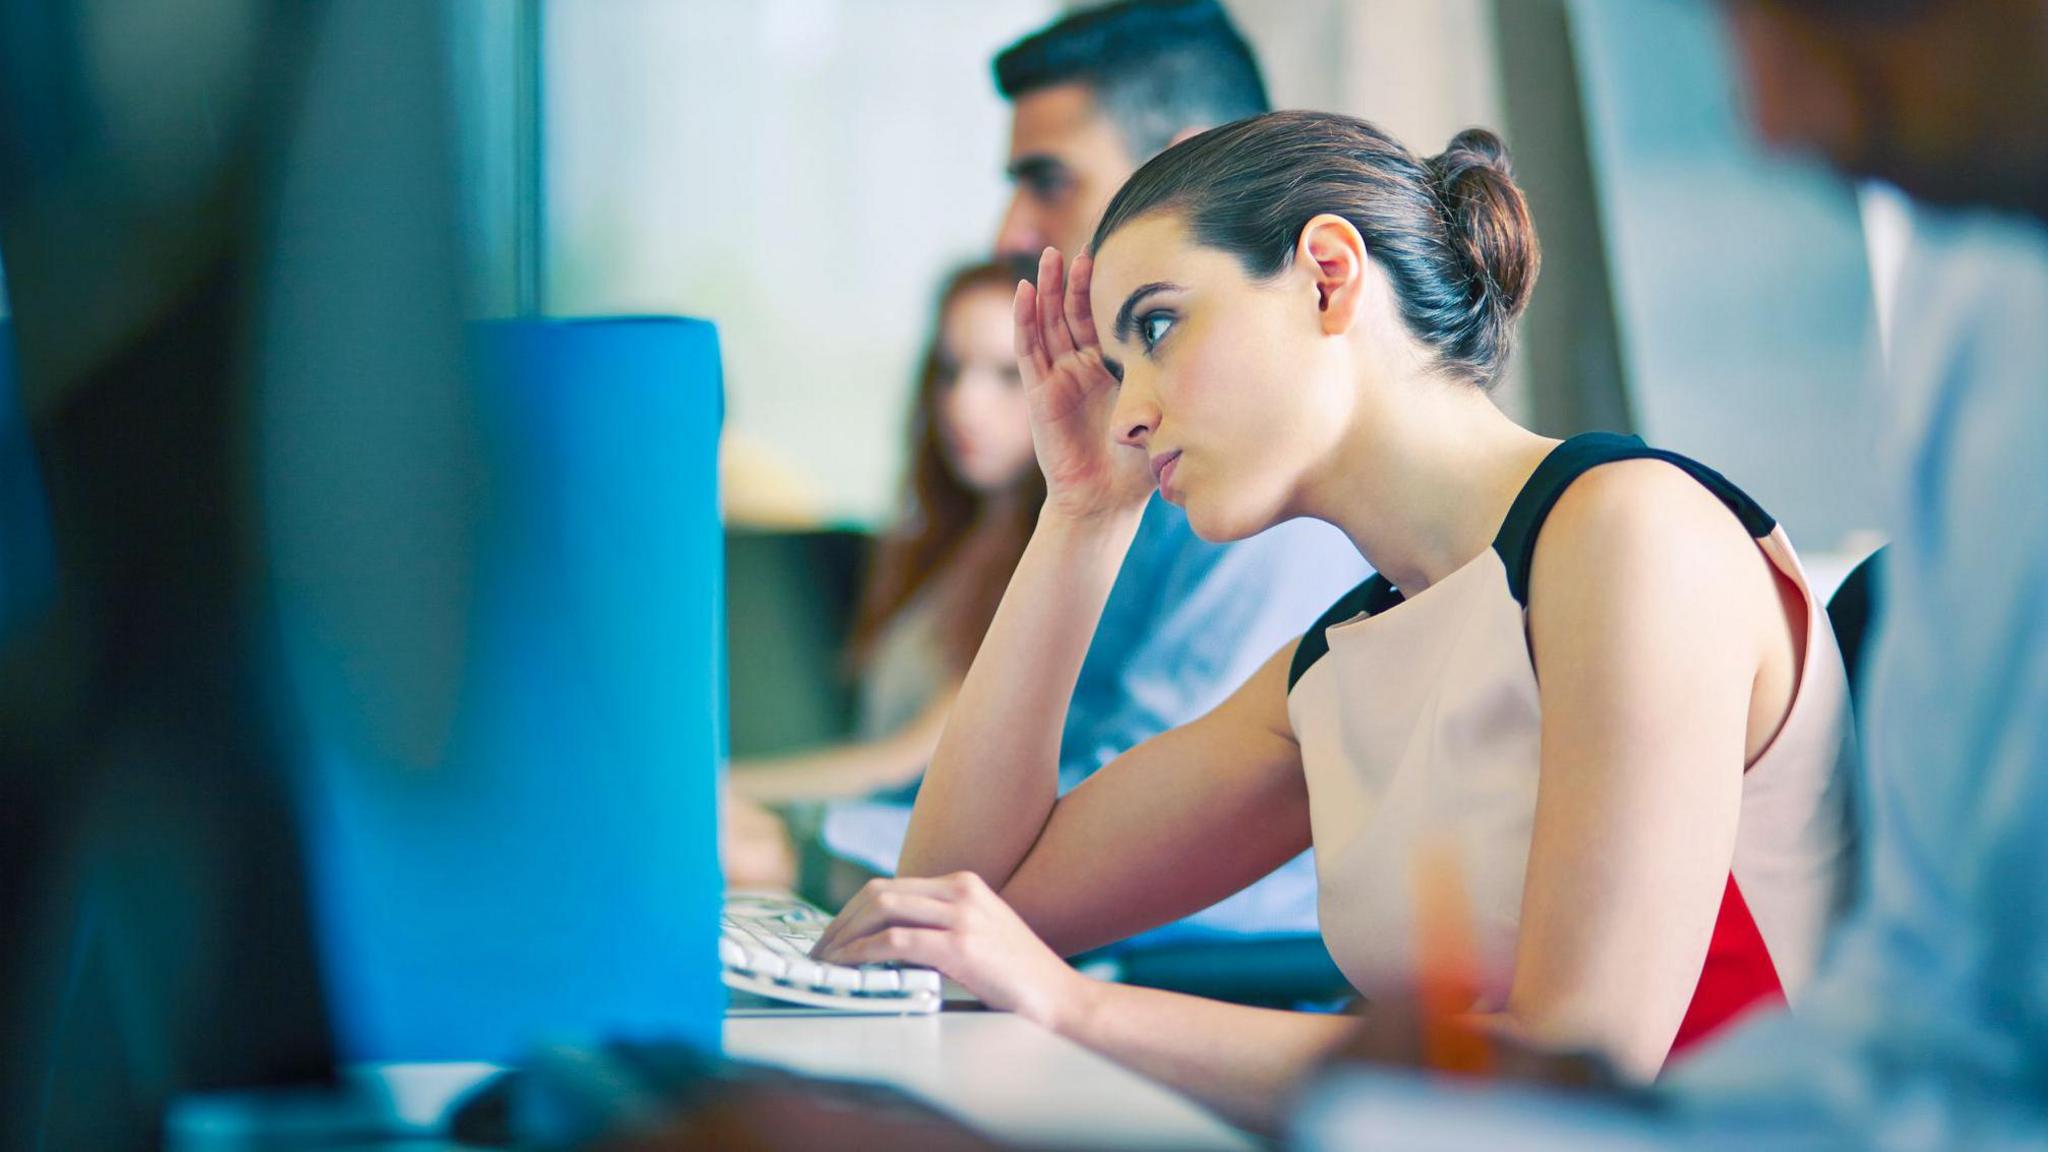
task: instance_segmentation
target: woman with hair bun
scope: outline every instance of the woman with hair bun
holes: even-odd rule
[[[1464,1025],[1523,1042],[1588,1049],[1644,1080],[1748,1008],[1799,998],[1844,888],[1850,732],[1846,675],[1831,632],[1782,528],[1733,485],[1701,464],[1614,434],[1552,440],[1516,425],[1489,400],[1541,264],[1529,213],[1498,139],[1475,129],[1426,162],[1360,119],[1288,111],[1226,125],[1171,148],[1132,176],[1069,271],[1052,251],[1016,296],[1017,344],[1047,496],[1033,535],[962,688],[917,802],[902,874],[864,889],[820,940],[824,959],[931,964],[981,995],[1166,1081],[1253,1125],[1268,1120],[1296,1076],[1356,1023],[1090,981],[1059,960],[1213,903],[1311,844],[1317,853],[1322,930],[1332,955],[1367,1001],[1455,983]],[[1054,759],[1064,703],[1144,499],[1156,484],[1206,539],[1238,539],[1303,515],[1338,525],[1377,571],[1213,712],[1134,748],[1062,799]]]

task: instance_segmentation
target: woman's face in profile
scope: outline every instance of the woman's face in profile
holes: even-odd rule
[[[1017,484],[1035,464],[1027,407],[1013,345],[1011,298],[1002,285],[968,288],[951,302],[942,318],[939,342],[940,371],[933,402],[934,428],[948,467],[964,485],[980,494],[996,493]]]
[[[1240,539],[1296,515],[1296,494],[1307,470],[1329,455],[1349,418],[1349,388],[1328,358],[1330,343],[1319,326],[1319,297],[1313,279],[1289,267],[1267,282],[1254,281],[1234,254],[1195,244],[1177,215],[1166,211],[1140,218],[1111,235],[1097,254],[1090,295],[1091,311],[1106,358],[1123,373],[1110,430],[1123,442],[1136,445],[1151,459],[1165,498],[1184,507],[1196,532],[1208,540]]]

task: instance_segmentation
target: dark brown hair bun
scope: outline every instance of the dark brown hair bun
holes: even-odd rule
[[[1450,239],[1474,274],[1474,291],[1485,293],[1503,323],[1511,324],[1524,308],[1541,268],[1540,248],[1524,194],[1514,180],[1511,160],[1501,138],[1484,128],[1470,128],[1458,134],[1444,151],[1427,161],[1444,211]]]

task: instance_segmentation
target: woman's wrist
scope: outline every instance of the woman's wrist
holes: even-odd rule
[[[1048,498],[1041,511],[1034,534],[1077,548],[1111,547],[1120,553],[1126,549],[1140,522],[1146,505],[1143,501],[1128,506],[1084,511],[1067,510]]]
[[[1038,572],[1051,571],[1061,586],[1061,594],[1069,595],[1093,588],[1105,597],[1130,548],[1142,518],[1143,507],[1112,513],[1077,515],[1054,510],[1049,505],[1040,516],[1027,549],[1027,562]],[[1096,602],[1091,611],[1100,612],[1101,604]],[[1091,617],[1089,631],[1094,631]]]
[[[1102,996],[1113,986],[1063,965],[1061,975],[1036,999],[1019,1005],[1019,1014],[1046,1029],[1069,1039],[1079,1040],[1088,1033],[1090,1023],[1100,1011]]]

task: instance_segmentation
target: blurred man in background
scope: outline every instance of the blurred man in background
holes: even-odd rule
[[[1000,253],[1034,258],[1049,245],[1071,257],[1084,246],[1113,195],[1140,165],[1167,147],[1202,130],[1271,110],[1265,86],[1250,48],[1214,0],[1134,0],[1078,13],[1015,43],[997,56],[993,68],[998,89],[1013,108],[1007,172],[1015,188],[995,241]]]

